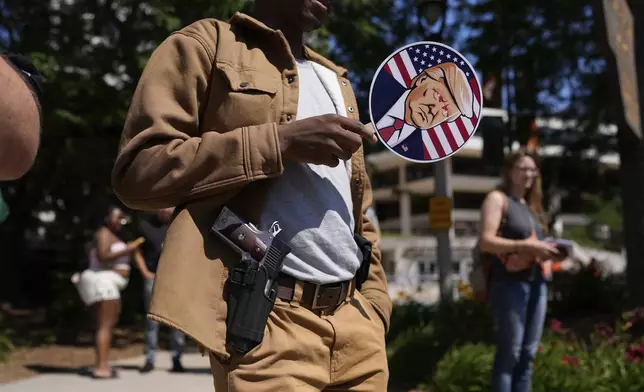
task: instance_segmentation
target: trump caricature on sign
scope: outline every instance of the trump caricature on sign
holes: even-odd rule
[[[418,162],[431,162],[440,160],[451,155],[464,146],[476,129],[481,108],[480,88],[474,72],[462,56],[454,50],[441,44],[429,43],[420,43],[403,49],[383,64],[373,83],[370,98],[371,115],[379,136],[389,149],[406,159]]]

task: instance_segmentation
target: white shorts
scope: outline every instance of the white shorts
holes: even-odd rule
[[[97,302],[108,300],[120,299],[120,292],[124,290],[128,283],[128,279],[111,270],[99,271],[95,271],[87,269],[87,270],[74,274],[71,279],[85,305],[89,306]]]

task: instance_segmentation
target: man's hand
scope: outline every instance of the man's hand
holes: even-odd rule
[[[148,270],[142,274],[144,279],[147,280],[153,280],[155,278],[155,274],[152,272]]]
[[[309,118],[278,126],[280,147],[283,158],[295,161],[316,164],[321,164],[334,167],[340,163],[338,159],[347,160],[360,148],[363,139],[376,142],[377,138],[372,127],[364,125],[357,121],[336,114],[330,114]]]

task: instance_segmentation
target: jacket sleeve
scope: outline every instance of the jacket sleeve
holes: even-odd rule
[[[372,243],[372,255],[369,271],[369,275],[367,279],[360,290],[362,295],[370,302],[376,311],[382,317],[387,333],[389,330],[390,320],[393,304],[390,296],[388,292],[388,283],[382,263],[382,255],[380,247],[380,236],[375,225],[367,216],[367,211],[372,204],[373,198],[373,194],[368,176],[365,173],[363,202],[362,207],[362,235]]]
[[[206,108],[216,45],[216,31],[213,27],[203,35],[191,30],[183,30],[172,34],[154,51],[143,72],[136,89],[127,115],[116,161],[111,176],[112,185],[118,198],[130,208],[146,210],[175,206],[191,200],[205,197],[218,198],[224,203],[243,187],[252,181],[279,176],[283,171],[276,124],[272,123],[248,126],[230,130],[200,130],[200,115]]]

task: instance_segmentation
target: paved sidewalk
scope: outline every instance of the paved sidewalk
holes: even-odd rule
[[[139,367],[144,363],[143,356],[126,360],[116,361],[112,364],[118,369],[120,378],[109,380],[94,380],[82,374],[83,369],[46,373],[29,379],[7,384],[0,385],[0,392],[110,392],[114,391],[123,392],[173,392],[178,391],[203,392],[214,392],[213,381],[210,371],[208,357],[203,357],[198,353],[187,353],[182,358],[182,362],[187,371],[182,374],[170,373],[171,364],[170,353],[161,351],[157,353],[156,368],[153,372],[143,375],[139,373]]]

